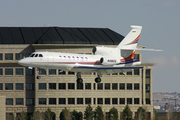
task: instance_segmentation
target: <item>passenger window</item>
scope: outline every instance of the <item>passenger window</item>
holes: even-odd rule
[[[86,62],[88,58],[86,56],[85,58]]]
[[[74,60],[75,58],[73,55],[72,59]]]
[[[77,57],[77,60],[79,60],[79,57]]]
[[[70,56],[68,56],[68,59],[70,59]]]
[[[39,57],[43,57],[43,55],[41,54],[39,54]]]
[[[39,55],[37,54],[34,56],[37,57]]]
[[[60,60],[62,57],[63,56],[59,56]]]
[[[31,54],[30,57],[32,57],[36,54]]]
[[[66,56],[64,56],[64,59],[66,59]]]

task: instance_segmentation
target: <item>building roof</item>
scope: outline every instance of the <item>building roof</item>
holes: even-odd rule
[[[92,44],[111,45],[116,45],[125,37],[107,28],[75,28],[57,27],[0,27],[0,44]]]

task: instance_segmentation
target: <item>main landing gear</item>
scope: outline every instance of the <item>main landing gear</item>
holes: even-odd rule
[[[83,79],[81,77],[81,73],[79,71],[77,74],[77,83],[83,83]],[[100,75],[97,75],[99,76],[95,78],[95,82],[98,83],[102,82],[101,81]]]

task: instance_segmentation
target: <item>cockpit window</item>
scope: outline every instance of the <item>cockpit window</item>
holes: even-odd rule
[[[39,57],[43,57],[43,55],[41,54],[39,54]]]
[[[37,54],[34,56],[37,57],[39,55]]]
[[[30,57],[32,57],[36,54],[31,54]]]

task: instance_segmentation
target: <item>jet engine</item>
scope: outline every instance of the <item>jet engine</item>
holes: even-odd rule
[[[101,57],[100,59],[100,63],[104,65],[115,65],[120,63],[120,59],[116,58],[111,58],[105,57]]]
[[[97,55],[110,56],[117,56],[119,53],[117,49],[116,48],[104,47],[105,46],[99,47],[95,46],[92,50],[93,54]]]

